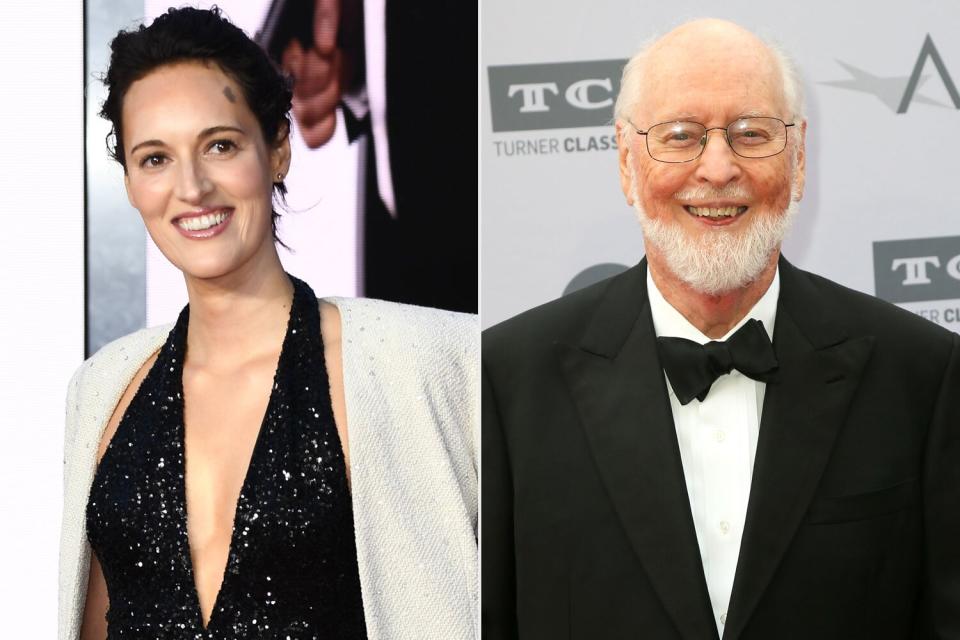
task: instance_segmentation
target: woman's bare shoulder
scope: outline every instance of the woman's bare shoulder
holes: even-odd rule
[[[336,304],[326,299],[320,299],[319,303],[321,326],[321,332],[326,346],[339,345],[341,338],[341,315],[339,309]]]

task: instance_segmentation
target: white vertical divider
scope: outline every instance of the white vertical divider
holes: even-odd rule
[[[56,638],[57,573],[62,477],[64,398],[70,374],[82,363],[84,347],[83,28],[83,3],[69,0],[48,0],[38,3],[18,2],[0,3],[0,57],[3,98],[0,102],[0,191],[3,195],[2,228],[0,232],[0,547],[5,551],[0,583],[0,636],[7,638]]]

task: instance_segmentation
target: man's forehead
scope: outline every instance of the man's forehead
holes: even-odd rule
[[[641,110],[650,114],[670,112],[679,117],[689,110],[689,117],[699,116],[705,111],[720,111],[724,114],[749,115],[754,112],[780,111],[783,107],[783,82],[780,69],[773,54],[764,43],[743,29],[693,29],[685,24],[682,32],[669,34],[656,43],[648,53],[641,82]]]
[[[770,52],[768,46],[757,36],[739,25],[728,21],[716,19],[702,19],[686,23],[672,30],[654,42],[650,49],[650,54],[654,56],[663,53],[669,56],[676,56],[684,52],[695,53],[723,53],[728,56],[743,55],[756,55]]]
[[[665,120],[680,119],[731,118],[753,116],[778,116],[785,108],[782,85],[775,74],[741,74],[717,72],[704,74],[672,75],[666,76],[661,80],[650,78],[643,88],[638,106],[641,113],[650,117],[659,117]]]

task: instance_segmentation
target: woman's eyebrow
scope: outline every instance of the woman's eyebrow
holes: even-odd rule
[[[142,147],[151,146],[163,146],[164,144],[161,140],[155,139],[151,139],[139,143],[135,145],[130,149],[129,153],[132,154],[138,149]]]
[[[203,138],[220,133],[231,132],[242,134],[246,133],[242,128],[230,125],[216,125],[218,126],[209,127],[201,131],[198,135],[198,139]],[[165,146],[164,141],[157,139],[152,139],[138,143],[131,148],[129,153],[133,154],[138,149],[142,147],[153,146]]]
[[[202,138],[218,133],[231,132],[243,134],[247,133],[242,128],[231,125],[219,125],[203,129],[198,136],[198,138]]]

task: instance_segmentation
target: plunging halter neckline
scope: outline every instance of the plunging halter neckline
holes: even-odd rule
[[[199,626],[205,633],[213,626],[225,585],[230,575],[230,568],[239,565],[238,517],[244,493],[248,488],[265,432],[264,425],[276,401],[276,391],[278,387],[278,374],[285,363],[291,331],[295,334],[296,330],[291,328],[292,320],[297,303],[298,289],[295,285],[283,340],[273,375],[269,398],[258,428],[256,437],[249,456],[238,496],[233,505],[233,516],[231,520],[231,533],[227,550],[227,557],[210,613],[210,617],[204,621],[196,579],[194,558],[189,537],[189,511],[186,493],[187,482],[186,463],[187,454],[185,409],[186,397],[183,386],[183,368],[187,353],[186,339],[189,322],[189,305],[182,310],[174,331],[178,332],[175,337],[179,344],[181,358],[173,358],[173,366],[170,371],[179,391],[176,402],[180,415],[176,428],[177,446],[183,450],[182,462],[178,475],[181,481],[177,491],[183,506],[184,520],[182,543],[184,556],[189,560],[186,564],[189,581],[192,587],[190,596],[195,607]]]
[[[293,278],[295,292],[267,406],[252,448],[234,508],[226,561],[208,620],[201,609],[187,523],[183,371],[189,310],[185,308],[124,414],[95,474],[87,509],[88,537],[101,562],[109,592],[108,637],[162,637],[194,640],[245,637],[366,637],[350,496],[342,447],[333,414],[317,301],[308,285]]]

